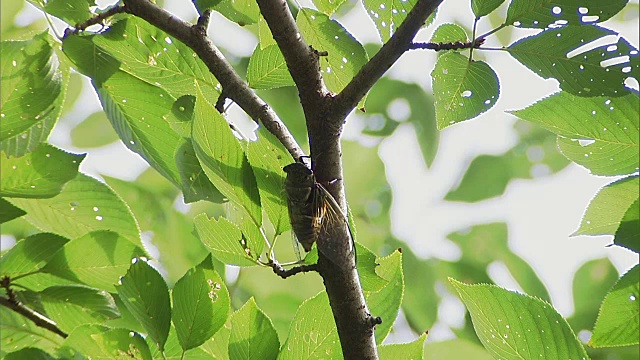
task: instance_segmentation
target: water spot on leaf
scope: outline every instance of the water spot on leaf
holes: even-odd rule
[[[472,97],[473,93],[471,90],[466,90],[462,92],[461,95],[464,98],[468,98]]]

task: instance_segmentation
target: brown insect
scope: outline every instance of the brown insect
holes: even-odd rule
[[[343,251],[354,252],[353,236],[349,227],[347,217],[333,197],[321,184],[316,181],[313,171],[302,162],[297,162],[286,166],[283,169],[287,175],[285,181],[285,188],[288,200],[288,211],[293,233],[306,252],[311,251],[313,244],[319,241],[339,239],[346,226],[351,239],[346,250],[338,244],[328,244],[318,243],[318,248],[323,254],[336,263],[343,262],[344,257],[339,256]]]

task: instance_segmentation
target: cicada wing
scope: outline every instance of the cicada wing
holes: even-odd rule
[[[350,258],[355,250],[353,236],[346,216],[331,194],[321,185],[317,184],[314,196],[314,205],[317,203],[317,208],[314,206],[317,217],[313,216],[317,220],[318,238],[318,250],[338,266],[348,270],[350,262],[345,262],[345,260]],[[345,232],[349,235],[349,240],[346,242],[341,241]]]

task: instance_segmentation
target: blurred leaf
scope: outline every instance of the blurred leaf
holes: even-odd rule
[[[640,296],[640,266],[636,265],[624,275],[619,280],[607,295],[602,303],[589,345],[593,347],[602,347],[632,345],[639,343],[640,329],[640,310],[638,303]]]
[[[599,191],[591,201],[583,217],[579,229],[572,235],[613,235],[620,225],[626,211],[639,197],[639,187],[640,183],[638,175],[633,175],[616,181],[603,187]]]
[[[431,38],[429,42],[436,43],[449,43],[458,41],[463,43],[468,41],[468,36],[466,30],[460,26],[452,23],[446,23],[441,25],[435,29]],[[472,1],[472,6],[476,2]]]
[[[618,278],[618,272],[607,258],[603,258],[585,262],[576,272],[573,279],[573,289],[574,313],[568,320],[573,330],[578,333],[582,330],[591,330],[596,320],[600,304],[612,285]]]
[[[336,327],[327,296],[325,292],[322,292],[317,295],[305,301],[298,309],[291,325],[288,337],[285,343],[282,347],[278,359],[280,360],[309,359],[319,357],[323,357],[335,359],[342,359],[342,353]]]
[[[47,232],[52,232],[70,238],[76,238],[96,230],[108,230],[115,231],[135,245],[142,247],[137,224],[127,205],[107,186],[99,181],[80,172],[76,178],[68,182],[60,193],[53,198],[45,199],[25,199],[13,198],[8,201],[27,212],[26,219],[40,229]]]
[[[317,9],[323,13],[327,15],[332,15],[341,5],[345,3],[346,0],[313,0],[313,2]]]
[[[474,15],[478,18],[487,15],[492,12],[502,4],[505,0],[472,0],[471,5]]]
[[[41,144],[32,152],[17,158],[10,158],[2,151],[1,171],[3,175],[0,185],[0,196],[28,198],[50,198],[61,192],[63,185],[77,176],[79,166],[87,154],[72,154],[48,144]]]
[[[374,23],[377,29],[383,43],[387,42],[395,32],[405,19],[411,10],[417,2],[416,0],[394,0],[390,1],[380,0],[365,0],[363,3],[368,15]],[[435,12],[426,19],[424,27],[432,23],[435,17]]]
[[[467,285],[450,278],[450,281],[471,314],[476,333],[485,347],[495,358],[508,359],[527,359],[552,358],[556,359],[587,358],[586,352],[567,323],[556,311],[551,305],[537,298],[509,291],[493,285]]]
[[[61,113],[69,77],[69,69],[61,64],[52,47],[50,35],[46,32],[35,36],[31,40],[23,41],[4,41],[0,43],[0,51],[3,55],[0,64],[2,71],[2,80],[0,101],[2,124],[0,132],[0,146],[5,153],[11,156],[19,157],[31,151],[41,142],[45,141]]]
[[[0,16],[0,33],[2,33],[2,39],[5,40],[5,35],[9,29],[15,27],[14,21],[16,16],[21,12],[26,2],[18,1],[1,1]]]
[[[114,232],[101,230],[88,233],[84,236],[72,240],[63,245],[51,258],[42,269],[43,272],[84,283],[90,286],[111,291],[115,291],[115,285],[129,267],[132,259],[138,256],[145,256],[144,251]]]
[[[61,111],[61,115],[66,115],[71,111],[78,100],[81,94],[85,88],[84,85],[86,78],[82,75],[76,72],[70,74],[66,93],[64,102],[63,107]],[[63,59],[65,63],[71,64],[68,58],[64,55]]]
[[[290,131],[299,144],[309,153],[308,148],[308,142],[305,118],[301,105],[299,101],[297,89],[294,87],[286,87],[273,89],[266,91],[257,91],[257,94],[269,104],[279,116]]]
[[[588,50],[584,47],[596,40],[606,36],[617,35],[614,31],[596,26],[565,26],[558,28],[549,28],[535,35],[521,39],[506,49],[513,57],[538,75],[545,79],[553,78],[559,81],[561,89],[575,95],[590,97],[595,96],[622,96],[629,93],[630,89],[625,86],[624,82],[627,77],[640,78],[640,59],[636,49],[624,38],[620,37],[616,44],[607,44]],[[619,61],[624,58],[629,60]]]
[[[56,360],[52,356],[42,350],[36,348],[28,347],[29,348],[24,348],[18,351],[10,353],[3,357],[3,359],[8,360]]]
[[[377,344],[381,344],[391,330],[397,316],[402,300],[404,293],[404,278],[402,270],[402,253],[396,250],[395,252],[385,257],[376,259],[379,265],[376,269],[376,273],[382,278],[388,282],[382,289],[376,292],[365,292],[365,299],[371,313],[382,318],[383,322],[376,326],[375,336]]]
[[[214,218],[210,218],[204,213],[195,217],[194,224],[197,232],[202,242],[217,259],[228,265],[247,266],[252,266],[256,265],[256,261],[252,256],[259,256],[260,254],[254,252],[243,243],[243,238],[241,230],[235,225],[225,218],[221,217],[217,220]]]
[[[269,318],[257,306],[254,299],[252,298],[240,309],[231,315],[230,322],[231,328],[229,340],[229,358],[232,359],[277,359],[280,344],[277,334]]]
[[[602,22],[610,18],[624,8],[628,0],[613,0],[607,3],[601,2],[585,3],[579,0],[565,0],[553,1],[537,0],[533,1],[529,0],[512,0],[508,9],[506,23],[521,27],[534,28],[545,28],[552,24],[562,24],[581,25]]]
[[[89,8],[96,6],[95,0],[47,0],[44,10],[49,14],[59,18],[73,26],[76,24],[86,21],[94,15]]]
[[[116,306],[114,300],[108,292],[101,290],[78,285],[64,285],[49,287],[40,293],[42,304],[48,317],[52,320],[56,322],[59,328],[68,333],[72,332],[76,327],[86,324],[101,324],[106,320],[119,317],[120,313]]]
[[[469,60],[466,56],[454,52],[450,52],[440,56],[432,73],[432,84],[435,101],[436,116],[438,129],[442,129],[459,122],[471,119],[493,107],[498,99],[500,90],[498,78],[493,69],[485,62]]]
[[[172,292],[173,306],[172,315],[178,339],[182,347],[185,351],[199,346],[215,334],[225,323],[229,314],[230,299],[224,281],[214,269],[212,263],[211,254],[203,262],[196,267],[189,270],[176,284]]]
[[[22,216],[26,214],[26,212],[19,208],[13,205],[6,200],[0,197],[0,224],[5,223],[9,221]]]
[[[37,326],[32,321],[3,306],[0,309],[0,346],[3,352],[10,352],[29,347],[38,348],[51,353],[61,346],[63,340],[60,336],[45,329]]]
[[[91,114],[75,127],[71,130],[71,139],[73,147],[86,148],[98,148],[112,143],[120,139],[113,129],[104,111],[98,111]]]
[[[277,44],[272,44],[263,48],[259,44],[255,49],[249,61],[247,73],[247,81],[250,87],[257,89],[268,89],[285,86],[292,86],[294,83],[289,72],[283,56]]]
[[[427,338],[427,333],[421,335],[418,339],[410,343],[397,344],[381,345],[378,349],[380,360],[395,360],[399,359],[414,360],[423,360],[423,350],[425,342]]]
[[[120,285],[116,286],[119,295],[124,304],[131,313],[144,327],[150,336],[158,345],[162,351],[167,340],[171,321],[171,308],[168,289],[166,283],[159,273],[146,262],[140,259],[136,259],[130,267],[125,276],[120,279]]]
[[[145,360],[151,360],[152,358],[148,347],[143,337],[139,334],[130,332],[128,329],[110,329],[94,325],[87,325],[79,327],[73,331],[65,341],[64,346],[70,347],[79,352],[83,355],[93,359],[122,359],[131,358]]]
[[[489,360],[494,359],[484,348],[469,341],[458,339],[450,340],[438,342],[429,342],[425,345],[424,354],[425,355],[424,360],[437,360],[460,359]]]
[[[207,176],[220,192],[226,196],[229,200],[245,209],[248,214],[257,225],[262,225],[262,211],[260,205],[260,197],[257,186],[255,176],[239,141],[232,132],[226,120],[206,99],[204,95],[199,89],[197,94],[192,133],[195,152]]]
[[[320,57],[320,70],[328,90],[335,93],[339,93],[352,79],[359,70],[369,59],[363,46],[339,23],[326,15],[311,9],[304,8],[299,11],[296,22],[302,35],[309,45],[318,51],[326,51],[329,55]],[[363,107],[365,100],[363,97],[358,106]]]
[[[627,248],[637,253],[640,252],[640,208],[639,201],[637,198],[629,207],[624,214],[621,220],[618,228],[615,233],[614,244]]]

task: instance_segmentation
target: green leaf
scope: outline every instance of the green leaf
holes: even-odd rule
[[[492,12],[502,4],[505,0],[471,0],[471,5],[474,15],[478,18],[487,15]]]
[[[44,233],[38,233],[30,236],[18,242],[7,252],[0,259],[0,265],[1,273],[12,278],[33,272],[45,265],[62,246],[70,240],[54,234]]]
[[[47,199],[22,199],[16,198],[8,199],[11,203],[27,212],[26,219],[41,230],[58,234],[70,238],[76,238],[96,230],[109,230],[117,232],[132,243],[141,247],[142,245],[137,224],[127,205],[107,186],[99,181],[86,175],[79,173],[76,178],[68,182],[57,196]]]
[[[342,353],[336,327],[329,304],[328,298],[325,292],[322,292],[317,295],[305,301],[298,309],[293,321],[290,326],[288,337],[285,343],[282,347],[278,359],[283,360],[327,358],[341,358]]]
[[[494,106],[499,96],[499,82],[497,76],[493,70],[487,63],[480,61],[469,61],[467,57],[457,53],[451,52],[440,56],[431,74],[433,90],[435,97],[435,106],[438,129],[443,129],[451,125],[462,121],[471,119],[488,110]]]
[[[386,43],[402,23],[417,2],[417,0],[364,0],[363,3],[368,15],[374,23],[383,42]],[[425,26],[429,25],[435,19],[435,12],[425,21]]]
[[[583,217],[579,229],[572,235],[604,235],[615,234],[616,229],[618,229],[626,211],[639,197],[639,189],[640,181],[638,175],[627,177],[609,184],[599,190],[595,197],[591,201]]]
[[[226,327],[222,327],[215,335],[203,344],[199,349],[202,349],[208,356],[210,358],[225,360],[229,360],[228,343],[229,345],[230,330]]]
[[[509,291],[493,285],[467,285],[450,278],[450,282],[457,291],[470,313],[476,333],[484,346],[495,358],[507,359],[586,359],[587,355],[583,347],[567,323],[550,304],[537,298]]]
[[[96,148],[111,144],[119,139],[118,136],[113,129],[104,111],[98,111],[91,114],[71,130],[71,139],[73,147],[86,148]]]
[[[202,92],[198,91],[194,114],[192,134],[195,152],[208,178],[229,200],[245,209],[248,214],[256,224],[262,225],[262,212],[260,206],[260,198],[255,177],[239,141],[233,134],[229,125],[222,115],[206,99]]]
[[[358,273],[363,291],[377,292],[383,289],[390,281],[378,274],[376,270],[380,265],[378,259],[374,253],[363,245],[356,242],[357,264]]]
[[[402,271],[402,254],[398,251],[395,252],[385,257],[378,258],[379,265],[376,269],[376,273],[382,278],[388,282],[380,291],[374,292],[365,292],[365,299],[369,307],[371,313],[382,318],[382,324],[376,326],[375,336],[376,338],[376,343],[381,344],[389,333],[398,313],[404,293],[404,277]]]
[[[640,331],[640,310],[638,303],[640,296],[640,265],[636,265],[621,277],[606,296],[600,308],[599,315],[594,327],[593,334],[589,342],[589,346],[596,347],[604,347],[634,345],[639,343]]]
[[[572,292],[575,311],[568,321],[574,332],[579,333],[583,330],[591,331],[598,315],[598,309],[603,299],[611,288],[611,284],[615,283],[619,276],[618,272],[611,262],[608,258],[602,258],[585,262],[576,272],[573,279]]]
[[[253,298],[250,298],[245,305],[233,314],[230,319],[231,330],[229,340],[229,359],[243,359],[258,358],[267,360],[277,358],[280,345],[277,333],[273,327],[271,320],[258,308]]]
[[[182,349],[177,336],[175,327],[171,326],[168,338],[163,351],[161,351],[151,338],[147,338],[146,340],[152,354],[153,359],[164,360],[164,359],[171,360],[208,360],[212,358],[201,348],[195,348],[186,351]],[[216,356],[214,359],[218,359]],[[226,346],[225,351],[226,353]]]
[[[235,22],[242,26],[248,25],[257,22],[260,15],[259,8],[255,1],[247,0],[195,0],[194,2],[200,13],[206,9],[212,9],[218,12],[231,21]]]
[[[128,359],[130,358],[148,360],[152,359],[148,346],[140,334],[132,332],[127,329],[109,329],[104,327],[93,325],[85,325],[74,330],[64,342],[64,346],[72,348],[83,355],[93,359]]]
[[[140,259],[135,259],[125,276],[120,279],[120,285],[116,286],[119,295],[126,307],[131,313],[144,327],[150,336],[158,345],[162,351],[167,339],[171,323],[171,308],[168,289],[166,283],[160,274],[145,261]]]
[[[0,144],[4,152],[13,156],[21,156],[31,151],[41,142],[45,141],[61,113],[69,74],[68,68],[62,67],[50,43],[50,36],[45,32],[34,37],[27,41],[3,41],[0,45],[0,51],[3,55],[0,62],[2,83],[0,101],[2,124],[0,131]]]
[[[468,41],[468,36],[464,28],[456,24],[450,23],[446,23],[441,25],[434,31],[432,36],[430,42],[437,43],[449,43],[458,41],[463,43]]]
[[[378,348],[379,358],[382,360],[395,360],[399,359],[412,360],[423,360],[423,350],[425,342],[427,338],[427,333],[423,334],[417,339],[411,343],[383,345]]]
[[[203,262],[196,267],[191,269],[176,283],[172,292],[173,305],[172,316],[178,339],[183,350],[188,350],[201,345],[223,326],[229,314],[230,300],[224,281],[214,269],[212,263],[211,254]]]
[[[6,200],[0,197],[0,224],[4,223],[9,221],[20,217],[26,214],[26,212],[19,208],[13,205]]]
[[[328,90],[338,93],[347,85],[364,64],[369,60],[364,48],[340,23],[319,12],[307,8],[299,10],[296,21],[302,35],[309,45],[318,51],[326,51],[329,55],[320,57],[321,72]],[[362,107],[364,103],[364,98],[358,106]]]
[[[264,49],[273,44],[277,44],[274,39],[270,29],[264,17],[260,16],[258,23],[258,34],[260,49]]]
[[[637,253],[640,253],[640,204],[638,198],[628,208],[622,218],[619,226],[615,233],[614,242],[616,245],[625,247]]]
[[[55,334],[48,330],[37,326],[30,320],[3,306],[0,309],[0,346],[4,352],[10,352],[29,347],[35,347],[49,352],[53,352],[61,346],[63,340],[59,335]]]
[[[101,324],[106,320],[120,317],[120,313],[117,308],[113,298],[108,292],[101,290],[78,285],[63,285],[49,287],[40,293],[41,301],[47,315],[51,320],[55,321],[62,330],[68,333],[72,332],[76,327],[86,324]]]
[[[257,89],[269,89],[279,87],[295,85],[289,72],[283,56],[277,44],[273,44],[263,48],[262,45],[257,45],[249,61],[247,72],[247,81],[250,87]]]
[[[114,232],[101,230],[92,232],[70,241],[57,251],[42,269],[42,271],[64,278],[84,283],[92,287],[114,291],[115,285],[131,263],[132,259],[138,256],[145,256],[144,251]]]
[[[640,144],[638,132],[639,126],[639,116],[640,98],[636,92],[620,97],[595,97],[587,98],[574,96],[566,92],[559,92],[524,109],[511,112],[515,115],[525,120],[533,122],[559,135],[557,142],[559,148],[566,157],[575,162],[590,169],[593,174],[600,175],[619,175],[632,173],[638,170],[639,157],[638,153]]]
[[[9,158],[4,152],[0,153],[2,158],[0,171],[3,175],[0,185],[0,196],[32,198],[50,198],[61,192],[63,185],[77,176],[80,163],[86,155],[72,154],[48,144],[43,143],[32,152],[18,158]]]
[[[30,348],[24,348],[18,351],[13,352],[6,355],[3,359],[8,360],[56,360],[52,356],[40,349],[34,348],[28,347]]]
[[[246,153],[256,178],[262,204],[266,213],[274,227],[276,237],[291,228],[288,215],[288,208],[286,198],[283,191],[285,178],[282,168],[291,163],[291,158],[289,154],[276,137],[262,127],[257,130],[257,141],[248,142],[246,149]]]
[[[47,0],[44,9],[48,14],[55,16],[65,21],[71,25],[73,25],[84,22],[94,15],[89,8],[97,5],[94,0]]]
[[[317,9],[321,12],[327,15],[332,15],[341,5],[345,3],[346,0],[313,0],[313,2]]]
[[[521,27],[536,28],[544,29],[551,24],[567,24],[578,25],[591,24],[605,21],[613,16],[624,8],[629,0],[614,0],[606,2],[602,2],[598,1],[586,3],[582,0],[512,0],[508,9],[506,23]]]
[[[512,44],[506,49],[515,59],[544,79],[555,78],[560,84],[560,88],[575,95],[588,97],[597,96],[623,96],[631,91],[625,85],[625,79],[630,77],[640,79],[640,57],[637,50],[628,41],[621,37],[616,42],[594,47],[593,42],[604,37],[618,35],[614,31],[596,26],[565,26],[558,28],[551,28],[529,37],[524,38]]]
[[[243,238],[241,230],[235,225],[221,216],[218,221],[214,218],[210,218],[204,213],[194,217],[194,224],[197,232],[202,242],[212,253],[216,258],[226,264],[241,266],[251,266],[256,265],[256,261],[252,256],[260,256],[248,248],[246,242]]]
[[[438,342],[428,342],[425,347],[424,352],[424,360],[460,359],[489,360],[494,359],[484,348],[476,343],[461,339],[456,339],[454,340],[450,340]]]

